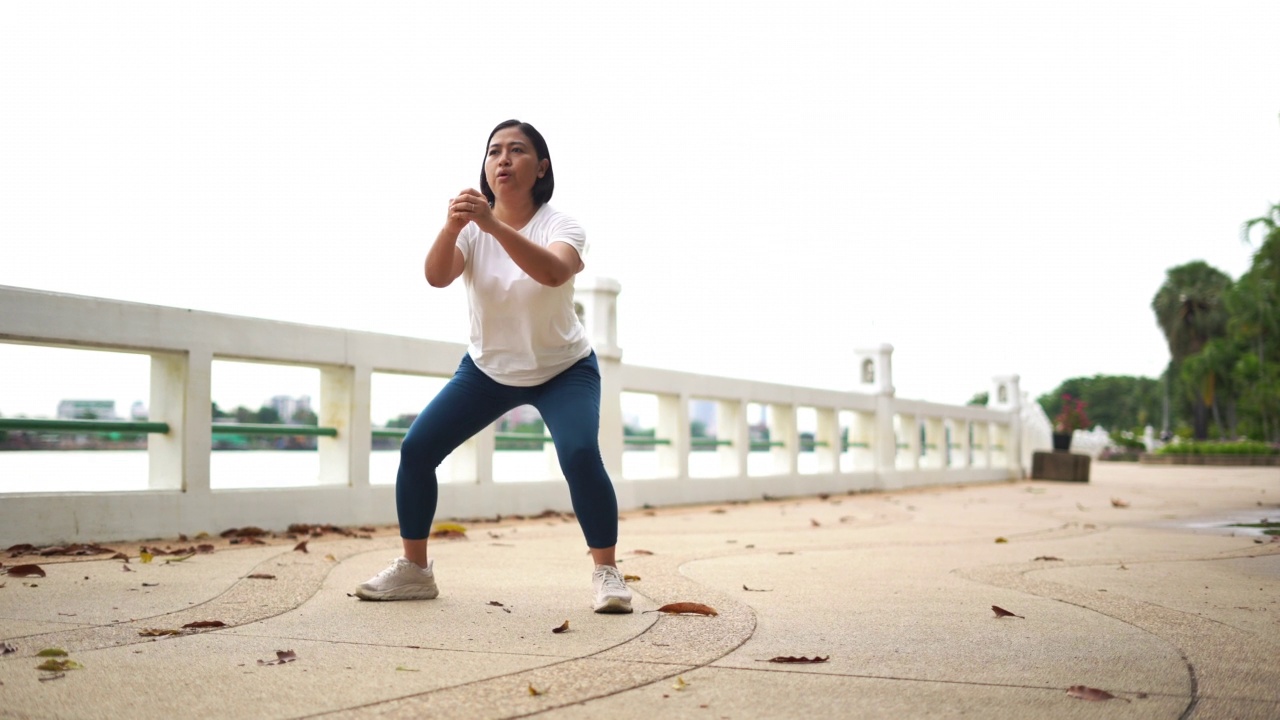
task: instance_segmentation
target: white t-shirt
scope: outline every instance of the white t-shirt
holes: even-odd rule
[[[470,223],[460,232],[457,244],[466,261],[463,276],[469,299],[471,335],[468,353],[477,366],[495,381],[512,386],[531,386],[544,383],[591,353],[590,342],[574,308],[574,282],[572,278],[559,287],[549,287],[534,280],[516,264],[493,236],[480,230],[474,223]],[[564,242],[575,248],[581,257],[586,254],[587,244],[584,231],[574,219],[544,204],[519,232],[534,243],[548,248],[553,242]]]

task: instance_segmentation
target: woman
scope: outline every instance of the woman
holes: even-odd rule
[[[573,304],[573,277],[584,268],[585,234],[575,220],[549,207],[555,181],[546,142],[532,125],[509,119],[490,132],[479,190],[466,189],[450,201],[446,222],[426,256],[425,275],[432,287],[445,287],[461,276],[468,290],[472,340],[456,374],[413,423],[402,444],[396,494],[404,557],[356,589],[356,596],[369,600],[430,599],[438,596],[427,540],[437,502],[436,468],[453,449],[516,406],[531,404],[540,412],[552,436],[576,514],[594,562],[595,612],[631,613],[631,593],[616,566],[617,500],[599,453],[600,376],[596,358]]]

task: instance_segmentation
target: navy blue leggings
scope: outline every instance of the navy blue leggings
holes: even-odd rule
[[[450,452],[514,407],[527,404],[538,409],[552,437],[562,471],[568,481],[572,505],[589,548],[607,548],[616,545],[618,524],[616,495],[601,459],[598,440],[601,393],[599,366],[594,352],[541,385],[526,387],[505,386],[484,374],[467,354],[454,376],[414,421],[403,441],[396,487],[397,510],[401,536],[406,539],[427,539],[438,502],[436,469]]]

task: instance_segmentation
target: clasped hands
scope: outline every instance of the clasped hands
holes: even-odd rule
[[[447,220],[455,229],[460,230],[469,222],[474,222],[482,231],[491,232],[493,225],[497,222],[493,215],[492,210],[486,197],[477,190],[469,188],[463,190],[454,198],[450,200]]]

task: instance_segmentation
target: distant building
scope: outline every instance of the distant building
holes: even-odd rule
[[[147,420],[149,417],[148,407],[141,401],[136,401],[131,405],[130,416],[131,420],[140,421]]]
[[[115,400],[89,400],[71,399],[61,401],[58,406],[57,419],[90,419],[113,420],[118,419],[115,409]]]
[[[278,414],[281,420],[287,422],[293,419],[299,410],[311,411],[311,398],[307,395],[300,396],[296,398],[288,396],[281,395],[272,397],[267,403],[267,406],[275,410]]]

